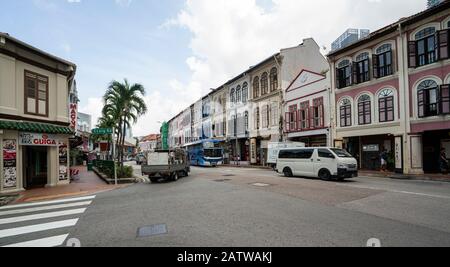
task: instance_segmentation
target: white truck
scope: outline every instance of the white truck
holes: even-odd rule
[[[188,177],[190,170],[190,163],[189,158],[186,151],[179,149],[174,150],[157,150],[153,152],[149,152],[147,155],[147,162],[141,166],[142,175],[148,175],[152,183],[156,183],[161,178],[165,180],[169,180],[176,181],[181,177]]]
[[[268,155],[267,164],[274,169],[276,168],[276,167],[278,156],[280,149],[293,148],[301,148],[305,147],[305,143],[299,142],[272,142],[268,143]]]

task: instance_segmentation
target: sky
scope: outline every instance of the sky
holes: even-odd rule
[[[132,83],[141,83],[146,89],[145,100],[149,108],[148,114],[139,118],[138,124],[133,126],[133,135],[140,136],[158,132],[162,121],[167,121],[209,92],[211,88],[216,88],[235,76],[283,48],[299,45],[303,39],[313,37],[326,53],[334,40],[348,28],[362,28],[374,31],[403,17],[409,16],[426,8],[426,0],[163,0],[0,0],[2,13],[0,17],[0,32],[5,32],[21,40],[52,54],[74,62],[78,67],[76,77],[80,100],[80,111],[92,115],[94,125],[101,114],[103,94],[111,81],[127,79]]]

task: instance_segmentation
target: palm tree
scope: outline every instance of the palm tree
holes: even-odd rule
[[[111,82],[105,94],[104,99],[105,105],[103,109],[103,116],[111,118],[115,123],[115,127],[119,130],[115,133],[117,138],[119,150],[118,157],[119,161],[123,164],[123,153],[127,129],[131,129],[131,124],[137,123],[138,118],[146,113],[148,109],[143,98],[145,95],[145,88],[140,84],[130,84],[126,78],[123,83],[116,81]]]

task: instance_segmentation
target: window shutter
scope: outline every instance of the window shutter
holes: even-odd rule
[[[286,132],[290,132],[291,128],[290,130],[290,117],[291,113],[287,112],[285,114],[285,130]]]
[[[379,56],[374,54],[375,55],[372,55],[373,71],[373,77],[375,78],[379,78]]]
[[[438,50],[437,48],[438,53],[438,57],[440,61],[441,60],[449,59],[449,44],[448,46],[449,40],[449,32],[446,28],[446,30],[439,31],[437,34],[437,42]]]
[[[450,85],[448,84],[444,84],[446,85],[441,85],[440,90],[440,101],[439,99],[440,105],[440,114],[450,114]]]
[[[421,118],[425,117],[425,97],[426,93],[425,90],[422,90],[418,92],[418,117]]]
[[[320,124],[321,127],[324,127],[324,107],[323,102],[319,107]]]
[[[293,119],[294,127],[293,131],[294,129],[295,131],[298,130],[298,126],[297,119],[298,121],[297,115],[298,117],[298,111],[295,111],[292,113],[294,117]]]
[[[414,41],[410,41],[408,45],[408,55],[409,67],[412,68],[416,68],[417,66],[417,49],[416,42]]]
[[[340,73],[341,73],[340,69],[336,69],[336,89],[340,89],[341,79]]]
[[[357,63],[353,62],[351,70],[352,70],[352,83],[350,84],[358,84],[358,78],[359,68]]]
[[[315,129],[314,118],[314,106],[310,107],[309,108],[309,128],[313,129],[314,127]]]

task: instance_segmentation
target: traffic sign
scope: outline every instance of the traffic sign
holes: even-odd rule
[[[113,134],[113,130],[110,128],[97,128],[99,129],[94,129],[92,130],[92,134],[97,135],[102,135]]]

